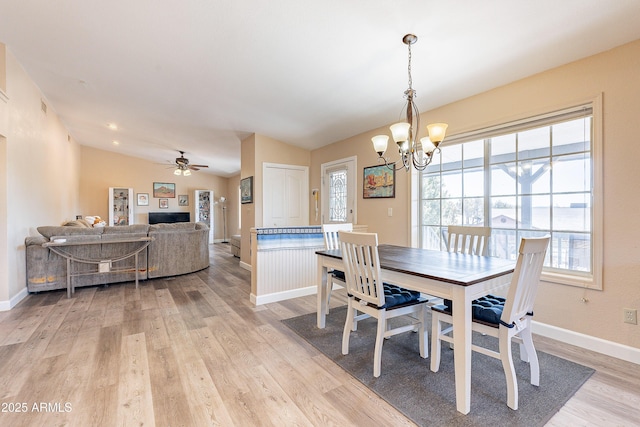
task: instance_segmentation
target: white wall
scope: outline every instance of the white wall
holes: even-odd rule
[[[7,269],[0,276],[0,310],[10,308],[26,293],[24,240],[26,236],[37,235],[35,225],[60,223],[64,218],[70,218],[76,210],[79,191],[79,177],[80,163],[79,146],[74,140],[69,141],[67,132],[53,108],[7,47],[6,54],[6,118],[5,143],[0,142],[0,153],[5,149],[5,154],[0,156],[4,174],[0,181],[6,180],[5,191],[0,190],[1,203],[6,206],[6,221],[0,213],[1,228],[6,232],[5,243],[0,233],[0,241],[6,248],[6,256],[0,250],[0,266]],[[42,112],[41,101],[47,103],[47,113]]]

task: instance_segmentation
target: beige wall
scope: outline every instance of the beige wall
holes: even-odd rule
[[[250,250],[250,228],[255,227],[263,227],[262,197],[263,189],[263,163],[273,163],[304,166],[310,166],[311,158],[310,151],[289,145],[263,135],[254,134],[242,141],[241,158],[241,178],[253,176],[253,204],[242,204],[241,262],[251,265]]]
[[[4,92],[6,92],[6,46],[2,43],[0,43],[0,90]]]
[[[368,232],[378,233],[379,243],[386,244],[408,245],[408,230],[405,226],[409,215],[408,191],[409,175],[403,170],[396,172],[396,197],[385,199],[363,199],[363,168],[378,165],[378,157],[372,148],[371,137],[383,133],[389,134],[388,125],[312,151],[311,156],[310,179],[310,188],[321,188],[321,164],[352,156],[357,156],[357,168],[356,172],[357,182],[356,192],[357,210],[357,224],[366,225]],[[320,220],[316,221],[314,211],[311,206],[310,211],[310,223],[320,224]],[[396,155],[391,144],[387,153],[392,156]],[[325,195],[320,193],[320,206]],[[388,209],[392,208],[392,216],[388,216]]]
[[[0,211],[0,244],[3,248],[0,252],[1,259],[0,264],[0,304],[4,308],[9,308],[10,300],[26,290],[24,241],[25,237],[38,234],[35,228],[40,225],[61,223],[65,219],[72,218],[77,209],[80,162],[79,147],[69,136],[50,103],[45,114],[41,108],[41,101],[47,102],[39,89],[7,48],[6,54],[6,93],[8,100],[1,109],[5,110],[0,129],[6,139],[0,138],[0,161],[2,165],[0,183],[0,203],[3,207]]]
[[[635,225],[640,207],[640,198],[632,192],[640,181],[640,170],[636,154],[640,129],[640,78],[640,40],[604,53],[535,75],[517,82],[423,113],[422,122],[444,121],[449,123],[450,135],[573,105],[602,94],[604,106],[603,126],[604,132],[604,291],[591,290],[544,282],[538,295],[535,319],[539,322],[634,347],[640,349],[640,326],[623,323],[622,308],[640,309],[640,253],[638,246],[640,239],[640,227]],[[380,233],[380,242],[408,244],[408,184],[401,179],[405,172],[398,172],[397,179],[396,198],[377,201],[358,199],[358,223],[367,224],[370,230]],[[312,152],[311,187],[319,187],[320,163],[351,155],[358,155],[358,189],[362,188],[362,168],[375,163],[376,155],[371,147],[370,137],[379,131],[373,131],[339,142]],[[387,206],[393,206],[399,213],[392,218],[387,217]],[[422,79],[418,74],[414,80],[419,83]]]
[[[256,203],[241,204],[241,262],[251,266],[250,239],[250,229],[256,225],[255,207]],[[256,167],[255,162],[256,157],[255,153],[256,149],[256,135],[254,134],[241,141],[241,174],[240,178],[246,178],[251,176],[255,176]],[[254,184],[254,198],[256,193],[255,188],[255,181]]]
[[[240,174],[228,178],[226,196],[228,201],[227,204],[229,212],[227,220],[227,237],[240,234],[240,226],[239,215],[240,211],[239,207],[240,203],[239,196]]]
[[[174,169],[161,164],[112,152],[101,150],[85,146],[81,146],[81,166],[80,203],[76,215],[99,215],[103,220],[108,221],[108,187],[122,187],[134,189],[134,196],[140,193],[149,193],[149,206],[137,206],[135,196],[133,204],[135,223],[148,223],[148,212],[191,212],[192,219],[195,211],[194,196],[194,190],[213,190],[215,201],[228,192],[227,179],[202,172],[194,172],[189,176],[177,176],[173,174]],[[176,198],[169,198],[169,209],[159,210],[159,199],[153,197],[153,182],[176,183]],[[223,219],[221,207],[218,203],[214,208],[214,239],[220,241],[223,237]],[[189,206],[185,207],[178,206],[177,195],[189,195]],[[235,206],[228,204],[228,211],[229,216],[233,215],[231,211],[235,211]]]

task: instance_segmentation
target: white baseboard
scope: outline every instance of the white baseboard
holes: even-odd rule
[[[26,287],[24,287],[20,292],[10,299],[11,300],[0,301],[0,311],[7,311],[13,308],[28,295],[28,292]]]
[[[252,293],[250,297],[251,302],[256,305],[259,305],[276,302],[288,299],[315,294],[317,293],[317,286],[308,286],[310,287],[300,288],[296,289],[257,296]]]
[[[602,339],[572,331],[541,323],[532,320],[532,332],[539,335],[553,339],[572,345],[633,363],[640,364],[640,349]]]
[[[251,272],[252,270],[252,266],[250,264],[240,261],[239,262],[239,266],[244,269]]]

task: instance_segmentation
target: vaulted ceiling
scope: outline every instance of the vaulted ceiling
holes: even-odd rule
[[[206,172],[228,177],[240,171],[240,141],[254,132],[310,150],[398,120],[404,102],[403,93],[407,86],[407,50],[401,39],[407,33],[415,33],[419,40],[412,48],[413,85],[422,112],[640,38],[640,1],[626,0],[440,0],[332,0],[314,1],[184,0],[180,1],[122,0],[103,1],[91,0],[0,0],[0,38],[38,85],[73,137],[81,144],[158,162],[173,160],[182,149],[191,162],[211,166]],[[106,126],[115,122],[117,131]]]

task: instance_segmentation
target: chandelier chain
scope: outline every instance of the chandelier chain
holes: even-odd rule
[[[411,44],[408,44],[408,81],[409,89],[412,90],[412,83],[411,64],[412,55],[411,50]]]

